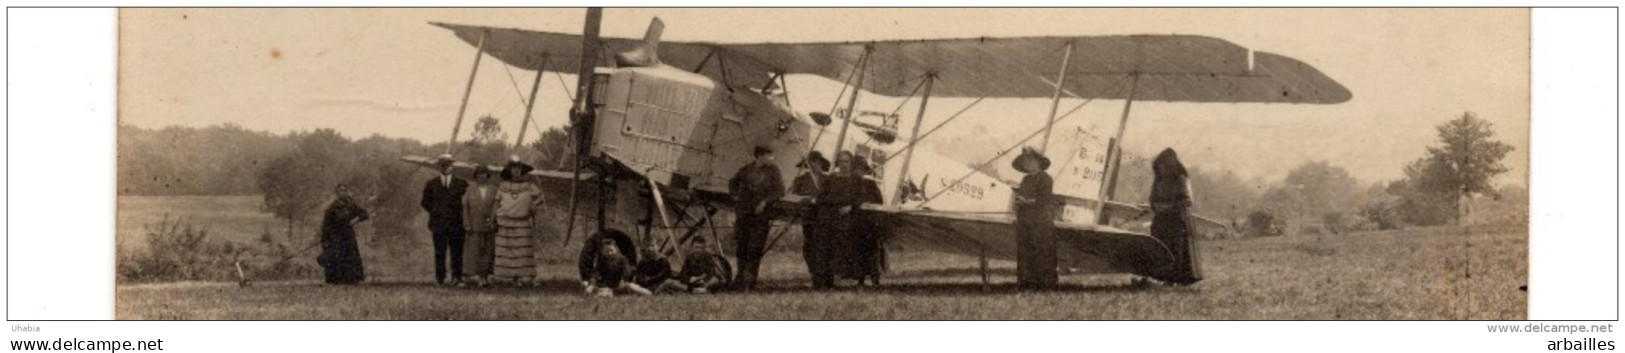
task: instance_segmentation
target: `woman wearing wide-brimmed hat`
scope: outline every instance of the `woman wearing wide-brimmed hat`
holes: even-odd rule
[[[535,216],[543,200],[540,188],[527,180],[527,174],[534,168],[513,158],[501,171],[502,180],[498,187],[496,206],[496,219],[497,231],[495,239],[495,253],[493,277],[501,279],[509,279],[520,285],[531,285],[536,274],[535,241],[532,232]]]
[[[1056,243],[1053,233],[1055,215],[1053,197],[1053,179],[1045,172],[1051,163],[1048,158],[1031,148],[1024,148],[1021,154],[1012,162],[1015,169],[1025,174],[1019,186],[1015,191],[1015,208],[1017,232],[1018,284],[1021,288],[1033,289],[1053,287],[1058,281]]]

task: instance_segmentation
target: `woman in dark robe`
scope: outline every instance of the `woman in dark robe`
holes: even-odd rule
[[[1174,261],[1160,272],[1164,275],[1157,277],[1171,284],[1188,285],[1201,280],[1201,270],[1195,254],[1195,246],[1191,217],[1189,210],[1193,200],[1189,184],[1187,171],[1179,161],[1174,150],[1165,148],[1152,162],[1154,178],[1149,201],[1154,213],[1151,228],[1151,235],[1167,246],[1174,257]]]
[[[324,269],[325,284],[354,284],[365,280],[364,270],[353,226],[369,218],[369,213],[354,202],[353,193],[348,186],[341,184],[336,187],[337,199],[331,203],[324,213],[321,231],[321,244],[322,250],[317,260]]]
[[[1013,162],[1015,169],[1025,174],[1015,192],[1015,205],[1017,237],[1017,259],[1018,285],[1023,288],[1036,289],[1053,287],[1058,281],[1056,242],[1053,232],[1055,215],[1053,197],[1053,180],[1045,171],[1050,165],[1049,159],[1036,151],[1027,147]]]
[[[883,246],[886,234],[871,213],[854,212],[849,216],[853,237],[857,272],[852,275],[862,284],[865,278],[873,284],[879,285],[879,277],[885,264],[885,252]],[[853,163],[855,172],[851,179],[858,194],[857,204],[853,206],[855,211],[862,204],[884,204],[883,196],[877,181],[871,178],[873,169],[865,157],[860,156],[855,158]]]
[[[812,205],[828,180],[829,162],[819,151],[811,151],[803,162],[797,165],[803,172],[792,181],[791,194],[808,197],[804,201],[807,205],[802,216],[803,256],[815,288],[828,288],[827,261],[827,242],[818,232],[820,226],[817,206]]]
[[[876,258],[877,228],[872,226],[872,221],[864,219],[859,211],[862,203],[881,203],[881,194],[877,185],[864,177],[871,170],[863,158],[853,158],[844,152],[837,157],[837,165],[842,167],[828,181],[817,200],[820,223],[820,236],[827,238],[828,276],[857,279],[860,284],[878,274]]]
[[[810,268],[816,267],[812,274],[813,288],[834,288],[834,277],[842,266],[841,261],[840,245],[849,233],[849,222],[842,220],[850,211],[849,207],[855,194],[847,191],[850,187],[843,184],[852,171],[852,156],[850,152],[842,151],[836,155],[835,166],[837,171],[823,179],[823,183],[817,192],[812,209],[809,223],[813,231],[804,239],[805,247],[813,250],[808,260]]]

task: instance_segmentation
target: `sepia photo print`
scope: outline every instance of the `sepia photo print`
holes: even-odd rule
[[[1519,320],[1528,319],[1530,127],[1530,13],[1528,9],[1416,8],[815,8],[241,8],[119,9],[115,318],[129,320]]]

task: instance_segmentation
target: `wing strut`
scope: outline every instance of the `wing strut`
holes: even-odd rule
[[[1046,152],[1050,137],[1052,128],[1055,122],[1060,100],[1065,86],[1067,75],[1067,71],[1070,65],[1074,48],[1074,44],[1070,40],[1067,44],[1063,58],[1063,62],[1057,80],[1056,88],[1052,100],[1051,108],[1047,118],[1042,140],[1038,148],[1038,152]]]
[[[1116,138],[1112,140],[1108,150],[1110,157],[1107,167],[1109,171],[1105,187],[1101,189],[1100,203],[1097,207],[1096,213],[1097,217],[1097,224],[1107,224],[1108,220],[1104,212],[1105,204],[1113,199],[1120,166],[1122,151],[1121,146],[1132,105],[1137,91],[1137,84],[1141,75],[1131,72],[1129,89],[1116,134]]]
[[[852,122],[856,117],[857,112],[855,107],[864,81],[868,63],[873,51],[873,47],[866,47],[863,55],[860,59],[857,68],[856,79],[853,85],[853,91],[849,101],[847,112],[845,115],[843,124],[837,136],[835,153],[831,158],[837,158],[843,150],[848,129]]]
[[[546,72],[546,66],[548,54],[543,52],[537,71],[529,98],[526,102],[526,109],[515,145],[514,150],[518,150],[523,147],[524,139],[527,129],[532,118],[532,110],[536,100],[536,96],[539,89],[539,83]]]
[[[937,76],[937,72],[933,71],[926,74],[924,85],[924,91],[915,122],[913,125],[909,142],[911,140],[910,148],[904,151],[904,158],[898,175],[905,182],[911,180],[908,174],[914,150],[911,145],[920,137],[920,130],[934,83]],[[894,198],[896,205],[901,205],[906,199],[907,194]]]
[[[457,138],[470,96],[479,66],[481,59],[484,55],[484,49],[486,37],[490,34],[488,30],[482,32],[476,49],[475,58],[469,77],[451,136],[446,148],[446,154],[451,154],[456,143]]]

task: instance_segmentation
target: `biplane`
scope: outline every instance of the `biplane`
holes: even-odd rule
[[[634,234],[673,247],[695,236],[721,237],[715,218],[729,209],[728,178],[751,160],[752,146],[772,146],[786,185],[798,174],[797,165],[810,150],[832,157],[846,150],[874,161],[885,202],[861,207],[887,232],[889,244],[979,257],[983,283],[988,283],[987,260],[1017,258],[1011,182],[979,171],[1024,145],[1049,150],[1067,163],[1055,173],[1057,197],[1065,202],[1056,224],[1058,264],[1082,274],[1130,274],[1167,281],[1190,273],[1169,273],[1174,258],[1168,247],[1148,234],[1126,230],[1110,223],[1145,213],[1146,207],[1113,200],[1121,154],[1119,145],[1135,101],[1227,103],[1337,104],[1352,99],[1349,90],[1304,62],[1276,54],[1250,50],[1220,39],[1195,35],[1137,35],[982,38],[805,43],[753,43],[661,42],[664,25],[657,17],[641,40],[598,36],[599,10],[590,8],[582,35],[433,22],[476,48],[475,71],[484,55],[527,71],[578,74],[578,85],[571,104],[572,163],[565,168],[531,172],[534,181],[551,190],[570,190],[568,240],[578,218],[594,220],[598,229],[636,227]],[[969,165],[937,155],[920,143],[985,98],[1050,98],[1050,112],[1043,126],[981,164]],[[1059,110],[1062,99],[1125,101],[1114,136],[1095,131],[1073,130],[1050,142],[1052,126],[1074,115]],[[816,75],[846,84],[832,111],[797,110],[791,101],[785,75]],[[904,115],[857,110],[859,98],[866,94],[919,100],[917,113]],[[921,132],[927,106],[934,97],[977,98],[954,115]],[[789,195],[775,203],[781,209],[804,207],[804,198]],[[433,168],[434,158],[404,157],[407,162]],[[795,227],[794,212],[784,212],[779,227]],[[468,173],[477,163],[458,161],[454,173]],[[526,125],[535,101],[526,103]],[[913,124],[901,124],[911,114]]]

